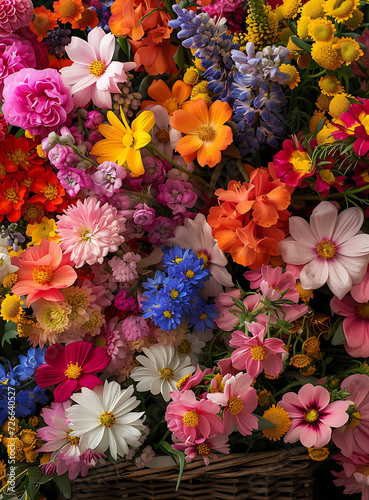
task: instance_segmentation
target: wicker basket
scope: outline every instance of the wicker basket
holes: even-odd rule
[[[309,458],[305,448],[284,449],[276,451],[225,455],[205,466],[202,460],[196,460],[186,465],[178,491],[174,490],[178,477],[178,466],[151,469],[147,468],[139,469],[126,462],[115,464],[106,464],[98,466],[85,478],[78,478],[73,483],[72,500],[81,500],[125,499],[132,500],[171,500],[176,499],[191,500],[211,500],[215,499],[232,500],[313,500],[314,470],[317,464]]]

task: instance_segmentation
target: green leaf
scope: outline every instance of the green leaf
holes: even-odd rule
[[[292,35],[291,40],[295,45],[309,53],[311,52],[311,45],[310,45],[303,40],[302,40],[299,38],[293,36]]]
[[[70,481],[68,477],[68,473],[66,473],[60,476],[54,475],[52,478],[59,488],[62,494],[66,499],[70,499],[71,497],[71,485]]]
[[[1,346],[4,347],[5,342],[9,343],[9,344],[11,343],[10,340],[17,337],[18,335],[17,330],[12,330],[8,329],[10,330],[6,330],[1,339]]]
[[[177,50],[173,58],[178,68],[179,72],[183,72],[185,63],[184,48],[183,49],[182,45],[179,45]]]
[[[28,484],[26,491],[26,493],[28,496],[28,500],[34,500],[37,493],[39,489],[39,486],[38,482],[43,475],[44,475],[41,469],[37,467],[29,467],[27,472]]]
[[[162,450],[166,452],[168,454],[172,454],[178,457],[179,459],[179,474],[176,486],[176,491],[178,490],[183,472],[184,471],[185,459],[185,455],[182,451],[176,450],[168,443],[164,441],[163,441],[159,443],[159,444]]]
[[[124,54],[128,56],[128,46],[129,42],[128,42],[126,37],[123,37],[119,35],[118,38],[118,42],[121,48],[124,53]]]
[[[262,430],[273,429],[277,426],[275,424],[260,416],[255,414],[252,414],[257,417],[258,421],[258,430]]]
[[[341,323],[338,327],[332,339],[332,345],[338,346],[336,345],[342,345],[346,343],[346,340],[343,328],[343,323]]]

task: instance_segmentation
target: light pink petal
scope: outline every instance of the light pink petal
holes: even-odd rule
[[[112,107],[112,97],[109,91],[105,91],[99,90],[95,85],[92,89],[92,100],[97,107],[104,109],[111,109]]]
[[[350,257],[357,257],[368,256],[369,252],[369,234],[356,234],[346,241],[337,245],[337,253]]]
[[[235,421],[235,416],[226,409],[225,408],[223,415],[224,428],[224,432],[228,435],[232,434],[234,429]]]
[[[341,300],[336,297],[333,297],[330,302],[330,306],[333,312],[342,316],[348,316],[357,315],[358,304],[351,296],[346,296]]]
[[[302,445],[306,447],[310,447],[315,446],[319,448],[324,446],[330,442],[331,436],[332,431],[330,427],[321,423],[315,426],[310,425],[303,428],[300,435],[300,441]]]
[[[342,429],[335,429],[332,434],[332,440],[335,445],[340,448],[342,453],[347,457],[351,456],[351,455],[355,448],[355,440],[351,429],[346,427]]]
[[[337,259],[334,258],[328,261],[329,271],[327,282],[328,286],[335,296],[341,299],[349,292],[352,286],[352,282],[351,277],[348,272]]]
[[[349,416],[346,411],[349,406],[349,401],[335,401],[330,403],[324,411],[324,417],[321,418],[325,425],[332,427],[340,427],[344,425],[348,420]]]
[[[292,216],[289,220],[289,230],[291,237],[295,240],[299,242],[304,246],[306,246],[307,242],[313,242],[317,240],[317,234],[314,234],[308,222],[304,219],[300,217]]]
[[[291,238],[286,238],[280,242],[278,246],[278,250],[282,257],[282,258],[286,263],[296,265],[306,264],[316,258],[317,254],[316,250],[312,245],[310,246],[303,245],[299,242],[296,241]]]
[[[88,66],[79,64],[75,62],[73,65],[66,67],[62,68],[59,70],[62,76],[63,81],[65,85],[70,86],[76,83],[81,79],[91,74]]]
[[[73,97],[74,104],[76,108],[83,108],[87,106],[91,100],[92,98],[92,86],[91,86],[79,92],[74,92]]]
[[[307,290],[312,289],[317,289],[324,285],[328,278],[328,262],[320,258],[316,258],[305,265],[300,274],[300,279],[302,287]]]
[[[343,389],[347,388],[349,393],[354,393],[350,395],[350,399],[354,401],[356,405],[360,406],[362,402],[369,404],[369,400],[368,396],[369,392],[369,377],[365,374],[355,374],[350,376],[343,380],[341,384],[341,388]]]
[[[100,27],[98,26],[91,30],[88,35],[88,44],[90,45],[93,50],[95,55],[95,59],[93,60],[101,60],[100,47],[103,39],[106,35],[105,31]]]
[[[75,270],[70,266],[61,266],[53,272],[53,276],[50,282],[50,287],[63,288],[67,286],[72,285],[77,278],[77,274]]]
[[[325,240],[331,241],[335,227],[338,213],[336,208],[331,202],[323,201],[314,209],[310,218],[310,225],[313,232],[315,234],[318,236],[318,241]]]
[[[231,274],[227,271],[225,267],[221,267],[220,265],[209,264],[209,271],[210,271],[212,275],[218,283],[225,287],[234,287],[233,282]]]
[[[282,370],[283,366],[282,358],[276,355],[269,355],[264,361],[263,367],[266,372],[267,373],[272,376],[276,376],[280,374]]]
[[[73,36],[69,45],[67,45],[65,49],[68,56],[71,60],[85,66],[89,66],[92,62],[98,59],[93,48],[91,44],[82,39],[78,37]],[[89,33],[91,34],[93,30]]]
[[[71,90],[72,94],[82,91],[92,86],[95,86],[97,79],[97,77],[91,74],[88,74],[82,78],[75,84],[73,85]]]
[[[362,281],[358,284],[353,285],[351,292],[352,297],[358,302],[360,303],[364,303],[368,301],[369,297],[369,274],[368,270],[367,270]]]
[[[115,48],[115,36],[111,33],[107,34],[105,34],[101,39],[99,46],[100,54],[100,59],[102,63],[106,66],[111,62],[114,52]]]
[[[319,411],[325,408],[329,404],[330,400],[330,395],[328,390],[321,386],[314,386],[311,384],[306,384],[298,391],[298,397],[300,401],[304,408],[308,410],[312,408],[316,408]]]
[[[349,273],[351,277],[352,283],[356,284],[360,284],[366,271],[367,267],[367,256],[357,257],[350,257],[344,256],[336,252],[334,259],[340,263]]]
[[[343,323],[343,327],[347,343],[351,347],[355,348],[360,347],[364,343],[365,339],[369,339],[369,320],[362,319],[357,316],[350,316],[345,319]]]
[[[252,430],[258,428],[258,422],[257,418],[249,413],[243,412],[242,412],[237,416],[236,417],[236,424],[238,429],[240,433],[244,436],[252,434]]]
[[[335,244],[340,244],[344,242],[349,241],[360,230],[364,220],[364,214],[359,208],[355,207],[351,207],[344,210],[338,215],[334,232],[333,237]]]
[[[300,438],[300,437],[302,430],[307,426],[303,425],[300,425],[300,421],[298,420],[291,420],[291,425],[288,432],[287,433],[284,437],[284,442],[287,443],[292,443],[290,444],[297,442]]]

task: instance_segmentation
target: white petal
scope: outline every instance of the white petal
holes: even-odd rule
[[[292,238],[297,241],[301,243],[305,246],[308,244],[314,244],[317,240],[317,234],[314,234],[309,224],[304,218],[292,216],[289,220],[289,231]]]
[[[102,38],[99,46],[100,54],[100,59],[103,63],[105,67],[106,66],[111,62],[114,52],[115,48],[115,36],[111,33],[107,34],[105,34]]]
[[[328,265],[327,261],[319,258],[316,258],[307,264],[302,270],[300,275],[300,279],[302,287],[307,290],[312,289],[317,289],[324,285],[328,278]]]
[[[352,286],[352,281],[350,275],[340,262],[333,258],[328,262],[329,268],[329,274],[327,284],[334,295],[341,299],[348,293]]]
[[[334,242],[337,245],[345,241],[350,240],[353,236],[357,234],[361,228],[364,220],[364,216],[362,211],[356,207],[351,207],[344,210],[338,215],[336,225],[333,236]]]
[[[333,233],[335,228],[337,217],[338,212],[336,207],[331,203],[327,201],[323,201],[314,209],[310,218],[310,223],[311,229],[318,237],[319,241],[323,240],[327,240],[331,241]]]
[[[301,242],[296,241],[290,237],[281,241],[278,246],[278,250],[281,254],[282,258],[287,264],[300,265],[305,264],[315,259],[318,253],[314,251],[312,247],[303,246]]]
[[[90,65],[94,61],[98,59],[93,48],[91,44],[80,38],[73,36],[69,45],[67,45],[65,49],[69,59],[82,65]],[[91,34],[93,30],[89,33]]]
[[[357,234],[357,235],[350,237],[350,239],[341,244],[337,245],[337,252],[342,255],[349,257],[358,257],[369,256],[369,234]]]

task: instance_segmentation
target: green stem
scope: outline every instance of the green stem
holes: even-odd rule
[[[79,152],[77,147],[74,145],[70,145],[75,153],[82,159],[89,162],[95,166],[96,167],[98,167],[98,163],[97,163],[90,158],[83,155]]]
[[[369,189],[369,184],[366,185],[354,190],[345,191],[347,192],[328,194],[327,199],[337,198],[344,197],[349,197],[354,194],[362,192]],[[294,200],[295,199],[310,200],[320,200],[320,197],[316,195],[293,195]]]

